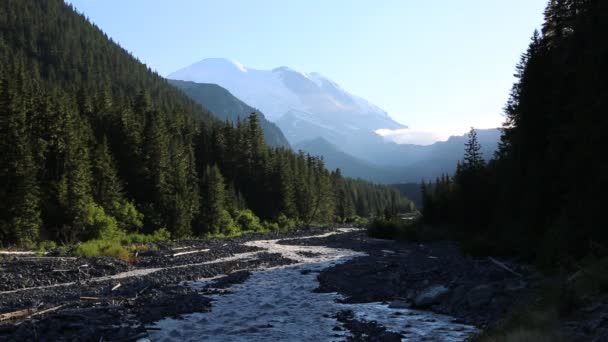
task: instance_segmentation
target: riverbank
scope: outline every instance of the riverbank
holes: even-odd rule
[[[215,281],[225,288],[234,282],[243,281],[247,278],[234,276],[236,272],[291,264],[295,262],[280,255],[265,252],[262,248],[244,245],[249,241],[271,238],[289,238],[326,233],[330,229],[316,228],[258,235],[254,234],[227,239],[216,239],[174,242],[170,244],[157,244],[158,248],[139,253],[135,263],[129,264],[114,258],[90,258],[13,256],[3,256],[0,260],[0,341],[34,341],[83,340],[98,341],[102,338],[110,341],[135,340],[148,335],[145,325],[167,317],[177,317],[184,314],[209,310],[212,300],[201,294],[201,290],[179,285],[184,282],[219,277]],[[209,288],[217,288],[212,281]]]
[[[530,268],[510,261],[463,256],[454,244],[446,242],[419,244],[369,238],[363,230],[312,229],[233,238],[172,242],[138,254],[136,263],[130,264],[111,258],[41,258],[19,255],[0,258],[0,314],[17,313],[15,319],[0,321],[0,341],[91,340],[134,341],[145,338],[179,340],[192,336],[206,336],[217,339],[239,333],[243,339],[272,334],[279,339],[290,331],[298,336],[309,336],[312,340],[330,336],[338,340],[366,341],[437,338],[444,336],[452,341],[460,341],[472,333],[471,326],[480,328],[494,326],[516,302],[528,299],[539,286],[541,277]],[[601,327],[603,321],[597,318],[588,320]],[[301,321],[306,316],[317,323]],[[574,322],[576,332],[581,322]],[[318,325],[312,332],[311,325]]]

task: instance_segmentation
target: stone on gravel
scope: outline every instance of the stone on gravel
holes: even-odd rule
[[[390,303],[388,307],[392,309],[406,309],[410,307],[411,306],[408,302],[401,300],[395,300]]]
[[[495,290],[491,285],[487,284],[484,284],[477,286],[472,289],[467,293],[466,298],[467,303],[470,308],[474,309],[478,309],[489,303],[495,294]]]
[[[434,285],[425,289],[418,294],[414,299],[413,303],[414,307],[419,308],[425,308],[437,303],[442,299],[449,293],[449,289],[442,285]]]

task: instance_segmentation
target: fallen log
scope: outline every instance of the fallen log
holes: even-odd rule
[[[36,255],[37,252],[33,251],[0,251],[0,255]]]
[[[121,283],[118,283],[118,284],[113,287],[112,287],[111,291],[114,291],[120,287],[121,287]]]
[[[84,296],[79,298],[81,299],[79,300],[88,301],[101,301],[101,298],[99,297],[88,297]]]
[[[0,314],[0,321],[2,321],[14,319],[30,315],[38,311],[38,308],[34,307],[35,308],[30,308],[16,311],[2,314]]]
[[[196,247],[194,246],[182,246],[184,247],[180,247],[170,248],[175,251],[180,250],[191,248]]]
[[[488,257],[489,260],[498,266],[507,271],[517,276],[522,277],[523,277],[523,275],[513,270],[503,263],[491,257]]]
[[[29,257],[19,257],[19,260],[27,260],[46,261],[58,261],[71,260],[75,260],[78,258],[76,257],[56,257],[38,256],[33,256]]]
[[[63,304],[58,306],[44,310],[36,312],[28,316],[28,318],[38,316],[56,311],[66,306],[66,304]]]
[[[208,249],[202,249],[200,250],[189,251],[183,252],[175,253],[170,256],[174,257],[184,255],[199,253],[207,252],[210,250]]]

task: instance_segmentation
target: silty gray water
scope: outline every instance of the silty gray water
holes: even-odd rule
[[[344,341],[348,335],[348,331],[335,331],[335,327],[341,325],[333,318],[340,310],[352,310],[359,320],[374,321],[390,330],[404,335],[404,340],[411,341],[431,340],[436,341],[463,341],[475,331],[474,327],[452,323],[451,317],[420,311],[404,309],[390,309],[387,305],[379,303],[357,304],[341,304],[336,301],[342,297],[334,293],[325,294],[312,292],[319,285],[316,278],[319,270],[364,254],[349,250],[315,246],[292,246],[276,244],[277,240],[250,241],[246,244],[264,248],[269,253],[280,253],[284,256],[298,261],[297,265],[255,271],[244,284],[235,285],[230,289],[232,293],[225,295],[213,295],[213,306],[210,312],[185,315],[180,319],[165,319],[153,325],[154,330],[150,330],[150,340],[156,341]],[[189,286],[203,286],[207,282],[201,281]]]

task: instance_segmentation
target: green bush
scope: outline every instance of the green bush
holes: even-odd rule
[[[142,228],[143,224],[143,219],[144,215],[137,210],[132,202],[126,201],[123,203],[114,203],[114,210],[117,220],[119,223],[120,227],[128,231],[133,231],[137,232]]]
[[[347,223],[350,223],[358,227],[365,227],[369,224],[369,220],[365,218],[356,215],[352,217],[351,217],[346,220]]]
[[[139,234],[137,234],[133,233],[135,234],[130,234],[126,235],[120,240],[122,244],[126,245],[131,244],[142,244],[152,242],[153,240],[151,235]]]
[[[216,227],[213,227],[213,231],[218,232],[221,234],[229,236],[234,234],[239,231],[239,228],[228,211],[226,210],[222,210],[220,215],[218,218]]]
[[[259,218],[249,209],[244,210],[240,211],[238,216],[236,222],[240,229],[244,231],[249,231],[258,232],[264,230],[264,228],[260,222]]]
[[[296,219],[290,218],[285,215],[285,214],[281,213],[278,217],[277,219],[277,223],[280,229],[285,231],[294,229],[301,225],[301,223]]]
[[[392,239],[414,241],[420,241],[421,237],[420,230],[415,222],[405,221],[399,218],[386,219],[384,218],[377,218],[367,225],[367,232],[370,237],[385,239]]]
[[[89,227],[88,231],[92,232],[92,238],[98,238],[104,240],[116,240],[124,237],[125,233],[119,229],[116,219],[109,215],[107,215],[102,207],[93,202],[87,203],[84,222]]]
[[[87,257],[106,256],[113,257],[128,261],[130,256],[130,255],[127,249],[121,245],[119,241],[114,241],[100,240],[90,240],[86,242],[80,244],[73,250],[72,254],[78,256]]]
[[[275,231],[280,229],[280,227],[278,223],[276,222],[268,221],[264,221],[262,224],[265,231]]]
[[[49,251],[57,248],[57,244],[53,241],[48,240],[42,241],[38,244],[38,246],[37,255],[43,255],[47,252]]]
[[[165,228],[160,228],[153,232],[152,237],[153,241],[167,241],[171,239],[171,233]]]

